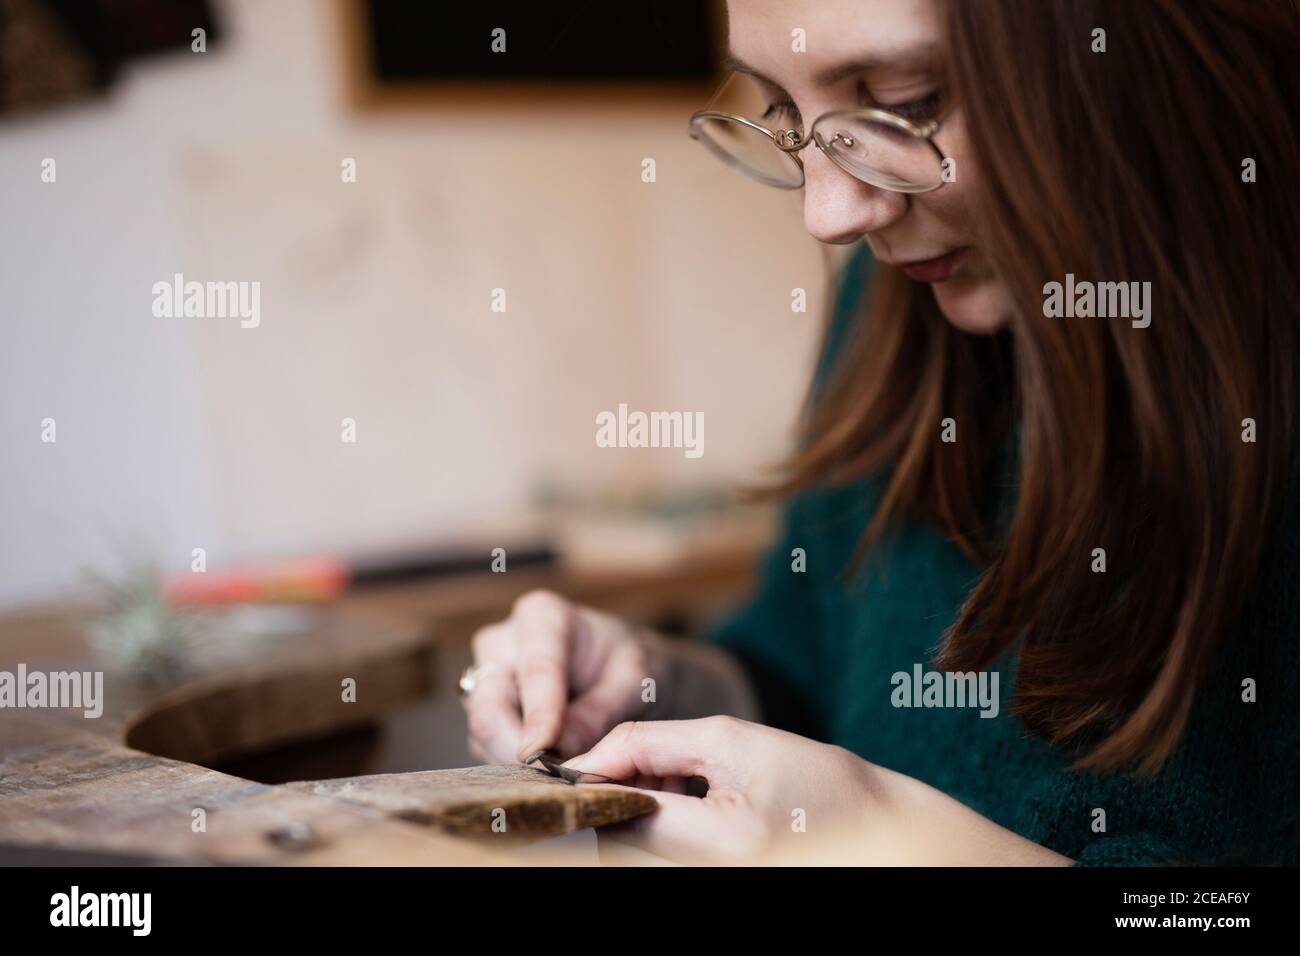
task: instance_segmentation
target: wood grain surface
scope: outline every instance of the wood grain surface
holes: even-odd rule
[[[105,670],[104,716],[86,720],[79,710],[0,710],[0,863],[7,847],[30,861],[33,850],[121,853],[157,861],[235,864],[457,865],[510,862],[493,820],[504,820],[506,833],[517,840],[551,836],[627,820],[654,809],[649,795],[609,786],[571,785],[528,767],[482,767],[376,775],[269,785],[218,772],[205,765],[269,747],[365,724],[430,693],[432,642],[429,628],[374,612],[341,606],[321,609],[318,622],[303,632],[253,646],[247,654],[222,655],[217,663],[169,687],[145,684],[109,669],[84,639],[86,619],[75,614],[23,621],[14,639],[0,629],[0,670],[13,670],[19,660],[34,670]],[[356,701],[344,701],[339,687],[346,677],[356,681]]]
[[[654,799],[642,792],[603,785],[573,785],[529,766],[481,766],[449,770],[374,775],[286,785],[293,789],[380,810],[390,817],[426,825],[447,833],[475,836],[493,832],[493,819],[503,819],[509,831],[525,835],[554,835],[622,822],[654,809]]]

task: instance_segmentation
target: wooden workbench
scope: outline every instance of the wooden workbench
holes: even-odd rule
[[[211,769],[250,753],[366,727],[391,711],[432,694],[435,650],[441,642],[462,640],[475,625],[503,615],[516,595],[533,587],[550,587],[585,603],[625,611],[737,597],[749,585],[752,553],[734,559],[660,574],[569,575],[555,569],[464,577],[362,593],[316,610],[319,619],[302,633],[278,636],[255,645],[255,653],[229,654],[166,686],[145,684],[115,672],[97,658],[85,634],[92,610],[72,607],[9,614],[0,619],[0,670],[14,670],[21,661],[31,670],[105,670],[105,714],[96,720],[70,710],[0,710],[0,862],[7,851],[28,862],[34,853],[111,853],[158,861],[251,864],[474,864],[504,862],[517,842],[630,819],[654,808],[649,795],[614,787],[567,784],[527,767],[487,767],[381,774],[270,784]],[[356,681],[356,701],[344,702],[340,684],[349,677]]]

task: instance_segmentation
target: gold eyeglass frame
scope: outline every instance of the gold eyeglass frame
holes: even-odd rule
[[[741,115],[706,108],[693,114],[689,122],[689,135],[734,170],[761,183],[784,189],[800,189],[805,183],[803,163],[797,153],[813,143],[826,154],[825,147],[812,136],[805,137],[801,131],[792,129],[773,130]],[[700,125],[707,120],[720,120],[739,124],[767,136],[775,148],[792,157],[799,169],[801,181],[791,185],[768,178],[746,166],[739,158],[699,132]],[[941,121],[933,120],[923,125],[918,125],[901,116],[883,109],[864,107],[829,111],[820,115],[805,128],[811,129],[825,120],[848,117],[882,123],[925,141],[939,160],[941,178],[937,185],[910,189],[898,189],[869,182],[839,163],[828,153],[828,158],[839,168],[860,181],[883,190],[910,194],[931,192],[943,186],[942,165],[947,158],[932,138],[941,129]],[[710,101],[717,98],[731,80],[730,76],[719,88]]]

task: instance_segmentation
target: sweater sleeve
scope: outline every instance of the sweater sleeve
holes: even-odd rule
[[[1178,865],[1186,857],[1158,836],[1146,833],[1105,837],[1088,845],[1074,860],[1074,866],[1082,867],[1143,866],[1165,866]]]
[[[818,577],[815,558],[809,556],[809,544],[822,533],[815,519],[817,495],[811,492],[791,501],[784,510],[780,536],[760,566],[758,594],[750,604],[728,619],[715,636],[715,642],[733,653],[747,671],[757,694],[765,723],[818,740],[828,737],[828,716],[824,707],[821,632],[815,585]],[[835,359],[845,343],[870,282],[872,258],[864,242],[849,255],[839,276],[834,304],[814,376],[814,391],[832,374]],[[796,570],[797,549],[802,549],[806,570]]]
[[[758,698],[765,724],[817,739],[826,738],[826,715],[822,707],[818,612],[811,574],[795,569],[800,541],[808,542],[801,532],[811,500],[806,497],[795,500],[786,510],[780,537],[760,566],[758,594],[750,603],[728,619],[713,639],[737,658],[750,678]]]

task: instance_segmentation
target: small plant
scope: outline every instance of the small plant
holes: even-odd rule
[[[91,642],[96,651],[116,668],[146,681],[163,683],[177,680],[186,673],[194,646],[200,636],[200,620],[195,614],[169,606],[161,592],[157,570],[149,566],[136,566],[117,581],[92,570],[85,575],[96,590],[103,609],[88,629]]]

